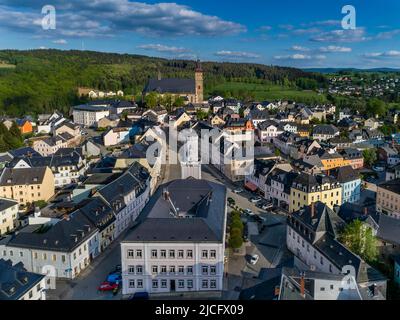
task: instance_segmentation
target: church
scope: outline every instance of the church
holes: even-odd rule
[[[182,97],[188,103],[202,103],[204,100],[204,76],[202,68],[200,61],[197,61],[194,79],[165,78],[164,80],[159,72],[158,79],[150,79],[145,88],[143,92],[143,98],[151,92],[155,92],[161,95],[169,94],[178,97]]]

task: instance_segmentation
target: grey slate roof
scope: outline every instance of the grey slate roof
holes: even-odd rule
[[[332,125],[316,125],[318,126],[314,127],[313,132],[314,136],[316,134],[333,135],[338,133],[339,131],[339,129]]]
[[[43,181],[47,167],[39,167],[35,168],[21,168],[19,169],[5,168],[1,176],[0,181],[0,185],[3,186],[22,185],[41,184]]]
[[[150,79],[144,90],[145,93],[153,92],[164,93],[189,93],[194,94],[196,90],[195,89],[195,81],[196,80],[192,79],[165,78],[160,80],[156,79]]]
[[[10,199],[0,198],[0,212],[5,210],[16,205],[18,205],[18,201],[15,201]]]
[[[159,187],[143,211],[140,218],[143,222],[137,226],[127,238],[125,242],[222,242],[224,235],[226,216],[226,187],[222,185],[203,180],[198,180],[190,178],[185,180],[175,180]],[[176,211],[183,214],[183,218],[174,217],[172,213]],[[165,192],[169,193],[169,201],[165,197]]]
[[[46,233],[37,233],[23,232],[23,230],[9,239],[7,246],[14,247],[30,248],[31,249],[55,251],[60,252],[71,252],[85,241],[95,234],[97,230],[93,224],[88,220],[82,212],[77,211],[70,215],[69,216],[69,220],[63,220],[54,225]]]
[[[382,213],[379,217],[379,226],[378,230],[377,237],[386,242],[393,244],[400,245],[400,220],[383,214]]]
[[[22,263],[17,264],[13,266],[11,261],[9,260],[0,259],[0,300],[18,300],[38,284],[45,276],[43,275],[27,272]]]
[[[345,183],[353,181],[360,179],[360,178],[357,172],[350,166],[343,166],[345,167],[341,167],[334,171],[332,173],[337,180],[341,183]]]
[[[400,194],[400,179],[397,179],[390,181],[380,184],[379,187],[384,189],[395,193]]]

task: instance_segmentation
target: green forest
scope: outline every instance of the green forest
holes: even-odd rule
[[[143,88],[149,78],[156,77],[159,69],[164,77],[193,77],[195,66],[195,61],[171,60],[135,55],[93,52],[89,51],[33,50],[28,51],[4,50],[0,52],[0,111],[1,115],[20,116],[28,114],[35,115],[57,109],[63,112],[68,112],[70,106],[84,101],[80,100],[77,95],[77,87],[88,87],[100,90],[123,90],[127,96],[134,96],[138,101]],[[282,92],[287,99],[296,98],[305,102],[320,102],[321,97],[316,97],[314,89],[326,86],[326,80],[322,75],[314,73],[308,73],[298,69],[270,66],[255,64],[204,62],[203,67],[205,74],[205,87],[207,95],[222,94],[244,99],[271,98],[277,98]]]

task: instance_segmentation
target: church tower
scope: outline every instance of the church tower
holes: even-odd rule
[[[196,64],[195,77],[195,81],[196,91],[195,89],[196,95],[196,102],[198,103],[202,103],[204,100],[204,78],[202,66],[200,60],[198,60]]]

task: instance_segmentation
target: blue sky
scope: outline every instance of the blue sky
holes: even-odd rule
[[[35,49],[39,48],[78,49],[137,54],[174,58],[258,63],[300,67],[355,67],[360,68],[383,67],[400,67],[400,0],[367,0],[347,1],[305,0],[301,1],[285,0],[239,0],[235,1],[221,0],[178,0],[174,2],[149,0],[145,2],[122,0],[97,0],[84,2],[76,0],[0,0],[0,49]],[[53,5],[56,9],[57,26],[55,30],[43,30],[41,25],[43,5]],[[355,6],[357,21],[356,30],[344,30],[341,25],[343,6],[349,4]]]

